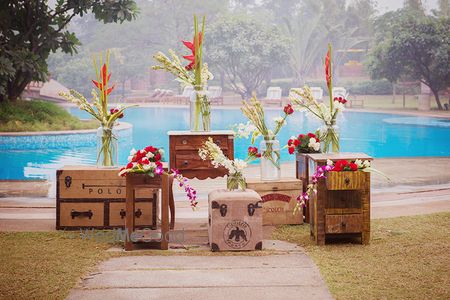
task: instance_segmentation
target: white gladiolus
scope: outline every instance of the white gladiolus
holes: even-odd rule
[[[283,117],[279,116],[281,117],[277,117],[273,118],[274,121],[279,124],[283,126],[287,124],[286,120]]]
[[[247,166],[247,162],[246,162],[243,160],[239,159],[235,159],[234,162],[234,164],[236,171],[240,172],[240,171],[244,170]]]

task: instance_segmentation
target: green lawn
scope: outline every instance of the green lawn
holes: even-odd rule
[[[332,294],[338,299],[450,299],[450,240],[449,236],[450,220],[450,212],[430,215],[372,220],[372,236],[370,245],[365,246],[358,244],[331,244],[324,246],[315,246],[309,236],[309,226],[284,226],[277,229],[274,233],[273,238],[294,242],[304,247],[307,252],[318,266]]]
[[[19,100],[15,102],[0,103],[0,132],[42,131],[64,130],[93,129],[99,127],[98,122],[94,121],[82,121],[68,112],[63,108],[53,103],[42,101],[23,101]]]

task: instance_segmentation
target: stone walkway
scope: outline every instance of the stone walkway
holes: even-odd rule
[[[308,256],[297,246],[286,243],[281,243],[281,248],[285,249],[283,254],[260,256],[134,256],[114,258],[100,264],[97,272],[85,277],[77,288],[73,288],[67,299],[228,299],[332,299],[318,269]],[[277,241],[265,241],[265,245],[273,245]]]

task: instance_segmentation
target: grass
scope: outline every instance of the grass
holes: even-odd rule
[[[74,130],[83,129],[93,129],[98,127],[98,123],[94,120],[88,121],[82,121],[68,112],[63,108],[53,103],[42,101],[25,101],[19,100],[15,102],[0,103],[0,132],[42,131]]]
[[[95,241],[88,239],[81,240],[78,230],[70,232],[0,232],[0,299],[64,299],[81,278],[96,269],[98,263],[108,258],[120,256],[135,256],[139,255],[158,256],[235,256],[243,255],[262,256],[274,254],[274,251],[236,252],[224,252],[214,253],[210,251],[193,248],[187,251],[170,251],[148,250],[125,252],[120,251],[114,252],[106,251],[109,247],[123,245],[116,243],[109,243],[104,240]]]
[[[450,273],[448,267],[450,263],[450,241],[449,237],[450,219],[450,213],[439,213],[430,215],[372,220],[372,236],[370,245],[364,246],[357,244],[330,244],[322,247],[314,245],[309,236],[309,226],[284,226],[277,229],[274,233],[273,238],[293,242],[305,247],[306,251],[318,266],[333,296],[340,299],[450,299]]]

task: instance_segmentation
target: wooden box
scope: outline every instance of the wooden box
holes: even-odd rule
[[[370,173],[359,171],[344,171],[342,172],[328,172],[326,179],[319,179],[317,186],[317,192],[310,201],[310,227],[311,237],[315,240],[318,245],[324,245],[327,237],[360,237],[363,244],[368,244],[370,240]],[[335,162],[342,159],[349,160],[354,160],[358,159],[367,160],[372,160],[372,158],[362,153],[340,153],[336,154],[310,154],[309,157],[311,163],[310,169],[325,165],[328,158]]]
[[[170,163],[170,168],[174,168],[180,170],[184,177],[189,178],[196,178],[201,179],[221,177],[225,176],[228,171],[224,168],[216,168],[208,161],[203,161],[198,154],[198,150],[209,137],[220,147],[225,155],[230,159],[234,159],[234,135],[233,131],[219,131],[201,132],[179,131],[169,131]]]
[[[107,169],[102,169],[90,166],[66,166],[57,171],[56,216],[56,229],[68,229],[91,228],[104,229],[123,228],[125,224],[126,214],[125,210],[126,188],[125,178],[118,176],[119,168]],[[135,213],[135,221],[137,226],[143,228],[155,228],[157,221],[157,191],[153,189],[141,189],[136,192],[137,203]]]
[[[208,194],[209,210],[208,231],[210,247],[212,251],[229,251],[252,250],[262,250],[262,244],[263,235],[262,226],[262,214],[261,197],[253,190],[248,189],[245,191],[238,191],[216,190]]]
[[[303,224],[303,214],[302,209],[294,215],[293,212],[297,202],[297,198],[302,192],[302,184],[301,180],[293,178],[283,178],[279,181],[262,181],[258,179],[247,179],[247,187],[256,191],[261,196],[263,204],[263,225],[297,224]]]

